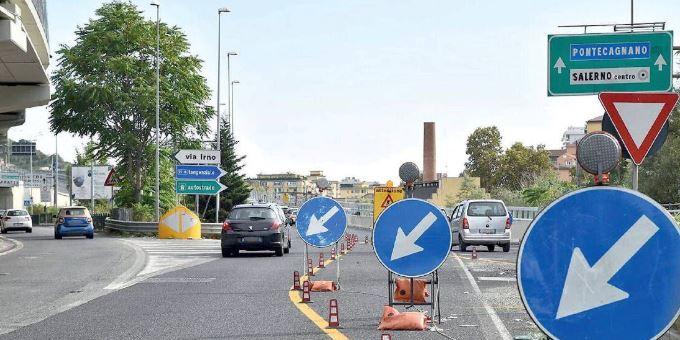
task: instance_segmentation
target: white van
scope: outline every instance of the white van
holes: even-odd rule
[[[450,218],[451,222],[453,244],[460,246],[461,251],[466,251],[468,246],[485,245],[489,251],[494,251],[496,245],[500,245],[505,253],[510,250],[512,220],[508,211],[503,201],[499,200],[468,200],[460,203],[455,207]]]

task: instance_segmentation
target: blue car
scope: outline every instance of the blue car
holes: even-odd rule
[[[80,206],[76,206],[70,207],[61,208],[58,215],[55,216],[56,220],[54,230],[55,239],[62,239],[63,236],[84,236],[89,239],[93,239],[94,235],[94,228],[91,216],[87,208]]]

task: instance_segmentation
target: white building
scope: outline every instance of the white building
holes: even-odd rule
[[[586,132],[586,131],[585,127],[575,127],[571,126],[573,127],[568,127],[567,129],[564,133],[562,138],[563,148],[565,148],[569,145],[579,141],[581,138],[585,136]]]

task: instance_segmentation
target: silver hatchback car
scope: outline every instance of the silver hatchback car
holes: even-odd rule
[[[466,251],[468,246],[479,245],[485,245],[489,251],[494,251],[496,245],[501,246],[504,252],[510,251],[511,233],[511,226],[512,220],[506,207],[503,201],[499,200],[468,200],[460,203],[455,207],[450,218],[451,222],[453,243],[460,246],[461,251]]]

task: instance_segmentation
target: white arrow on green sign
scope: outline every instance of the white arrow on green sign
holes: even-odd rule
[[[176,193],[179,194],[202,195],[215,195],[220,192],[227,188],[227,187],[220,183],[216,181],[212,180],[176,180]]]
[[[661,31],[657,32],[645,32],[600,34],[548,35],[548,96],[573,95],[593,95],[602,92],[645,92],[660,91],[664,92],[672,90],[672,60],[673,36],[672,31]]]

